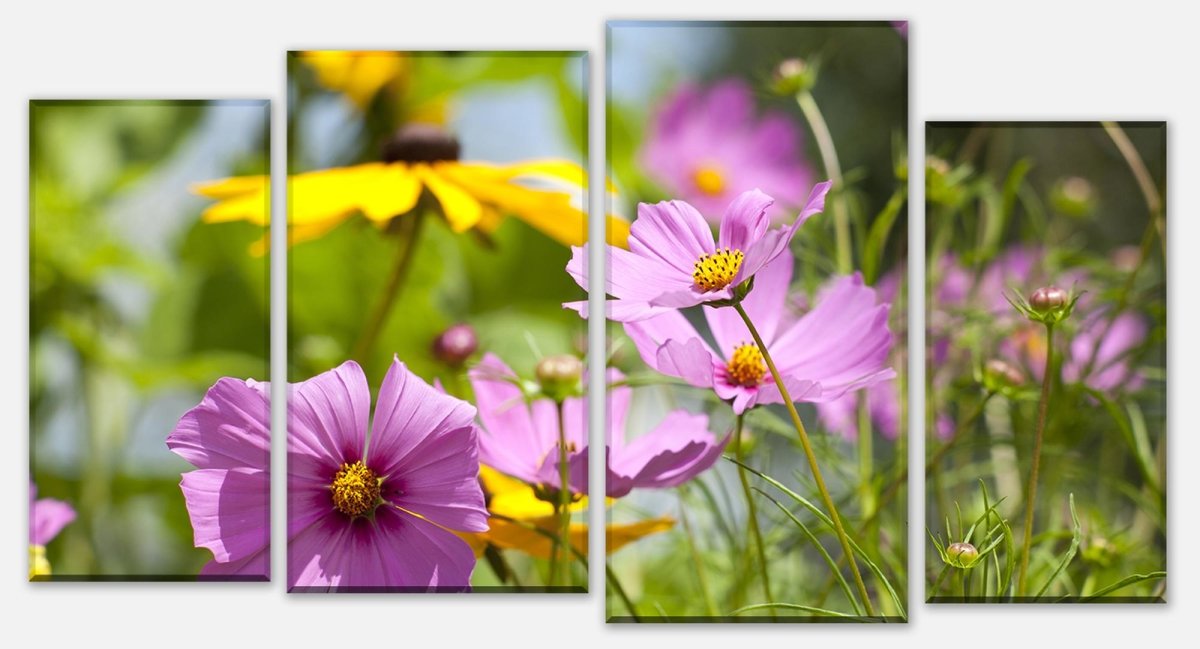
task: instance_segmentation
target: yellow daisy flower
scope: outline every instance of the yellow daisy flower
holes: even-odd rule
[[[518,480],[509,477],[485,465],[481,465],[480,478],[485,492],[489,497],[488,508],[492,515],[487,532],[462,535],[474,549],[477,556],[481,556],[488,544],[504,549],[517,549],[536,558],[549,560],[553,546],[553,538],[558,529],[558,520],[554,513],[552,504],[537,498],[532,487]],[[606,529],[606,551],[609,555],[624,546],[645,536],[670,529],[675,524],[673,519],[662,517],[626,524],[608,525]],[[574,522],[570,527],[571,544],[585,555],[588,548],[588,525]],[[585,511],[587,506],[586,497],[571,505],[572,512]],[[534,531],[531,526],[544,530],[547,534]]]
[[[528,186],[528,181],[557,182],[581,189],[586,187],[586,173],[580,166],[566,160],[538,160],[501,165],[479,162],[459,162],[459,142],[439,127],[427,124],[405,125],[384,147],[382,161],[303,173],[289,177],[289,210],[290,242],[294,244],[317,238],[358,212],[382,228],[395,218],[415,210],[426,189],[436,201],[453,232],[476,229],[489,234],[498,228],[505,215],[514,216],[566,246],[579,246],[586,240],[585,213],[571,201],[574,192]],[[232,178],[199,185],[193,191],[218,201],[202,214],[203,221],[213,223],[243,220],[265,226],[269,223],[268,184],[265,176]],[[608,240],[612,245],[627,246],[629,222],[610,216]]]
[[[365,110],[371,103],[377,93],[388,85],[402,85],[410,72],[411,62],[403,52],[387,51],[353,51],[329,50],[297,52],[296,56],[314,71],[318,82],[325,87],[342,93],[361,110]]]

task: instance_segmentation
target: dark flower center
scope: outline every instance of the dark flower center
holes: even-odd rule
[[[360,460],[352,464],[344,463],[336,474],[330,486],[333,502],[337,510],[352,518],[370,513],[381,503],[381,479]]]
[[[438,126],[429,124],[416,123],[403,126],[383,145],[381,156],[383,162],[390,163],[398,162],[409,163],[448,161],[458,160],[460,155],[460,144],[457,139]]]

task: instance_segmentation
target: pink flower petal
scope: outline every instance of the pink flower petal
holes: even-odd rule
[[[458,439],[473,449],[477,446],[473,430],[475,409],[465,402],[438,391],[411,372],[396,357],[385,376],[376,403],[368,454],[366,459],[367,465],[382,476],[391,476],[402,472],[402,466],[420,464],[423,458],[409,458],[409,454],[418,454],[428,440],[435,439],[462,429],[471,428],[470,439]]]
[[[335,470],[343,463],[361,460],[366,442],[367,420],[370,407],[370,393],[366,378],[360,366],[355,361],[347,361],[338,367],[303,382],[292,384],[288,407],[288,453],[301,453],[309,455]]]
[[[750,249],[751,245],[761,239],[771,223],[766,212],[774,203],[774,199],[755,188],[740,194],[726,209],[721,221],[718,243],[720,248],[727,248],[744,252]]]
[[[268,468],[270,455],[270,419],[269,384],[222,378],[207,391],[201,403],[184,414],[166,441],[167,447],[198,468],[225,469],[240,467]]]
[[[245,468],[229,469],[200,469],[183,474],[181,486],[194,532],[194,545],[209,549],[219,564],[240,561],[258,553],[268,546],[270,534],[270,492],[269,475],[263,471]]]

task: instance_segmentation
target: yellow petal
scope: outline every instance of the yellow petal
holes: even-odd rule
[[[301,52],[298,56],[316,73],[318,82],[325,87],[342,92],[361,109],[365,109],[378,91],[392,81],[402,78],[407,71],[408,61],[402,53],[389,51],[350,51],[333,50]]]
[[[611,245],[627,249],[630,230],[630,223],[614,215],[609,215],[606,224],[606,236],[607,242]]]
[[[606,553],[611,554],[628,544],[646,536],[668,530],[674,525],[675,521],[668,517],[662,517],[626,524],[613,524],[606,527]]]
[[[369,219],[376,222],[386,222],[399,215],[407,213],[416,206],[422,187],[420,179],[404,164],[372,165],[363,171],[357,182],[358,192],[357,201],[362,212]]]
[[[479,200],[455,181],[444,176],[442,172],[453,165],[438,165],[434,167],[422,164],[412,166],[412,170],[436,197],[453,232],[461,233],[477,225],[482,217],[482,207]]]
[[[381,163],[370,163],[361,165],[302,173],[291,177],[288,182],[289,195],[288,220],[290,225],[301,225],[328,221],[332,219],[343,219],[359,209],[359,196],[376,176]]]
[[[552,504],[536,497],[534,490],[531,486],[521,481],[503,474],[486,465],[480,465],[480,479],[484,489],[489,496],[489,511],[495,514],[518,520],[531,520],[552,516],[554,509]],[[588,498],[584,497],[571,504],[570,508],[572,512],[586,511]]]
[[[571,195],[563,192],[533,189],[499,179],[494,170],[480,165],[445,164],[438,167],[440,173],[464,188],[480,200],[493,206],[502,213],[511,214],[564,245],[580,245],[586,240],[586,221],[584,212],[571,203]]]
[[[269,224],[270,214],[269,198],[265,190],[231,197],[224,199],[204,210],[201,215],[201,219],[207,223],[218,223],[244,220],[259,225],[265,226]]]
[[[250,193],[260,193],[266,190],[269,177],[265,175],[255,175],[253,176],[238,176],[215,181],[193,184],[190,188],[192,192],[212,199],[223,199]]]

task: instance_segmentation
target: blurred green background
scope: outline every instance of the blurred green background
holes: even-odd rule
[[[79,515],[47,548],[54,575],[61,578],[191,578],[212,555],[193,546],[192,530],[178,482],[190,465],[169,451],[164,443],[181,414],[199,402],[205,389],[221,376],[268,380],[268,258],[247,255],[248,246],[263,233],[249,224],[204,225],[198,217],[206,201],[189,193],[189,185],[230,175],[267,173],[269,108],[267,101],[131,101],[33,101],[30,105],[30,473],[40,496],[65,500]]]

